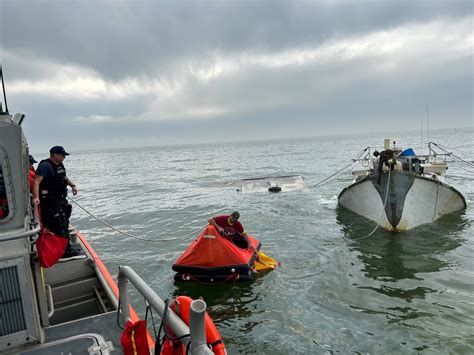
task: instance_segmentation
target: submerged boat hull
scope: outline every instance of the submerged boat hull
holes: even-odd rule
[[[401,171],[383,172],[379,182],[376,175],[371,174],[347,187],[339,194],[338,204],[366,218],[374,221],[389,231],[397,232],[409,230],[423,224],[431,223],[444,215],[466,208],[466,202],[461,193],[454,188],[438,180]]]

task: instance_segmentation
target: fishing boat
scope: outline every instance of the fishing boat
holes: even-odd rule
[[[458,190],[446,183],[446,173],[448,166],[446,159],[449,154],[435,151],[437,144],[433,142],[428,143],[429,154],[425,155],[418,155],[410,148],[404,150],[397,147],[395,142],[391,146],[390,139],[385,139],[384,148],[381,152],[375,151],[371,155],[371,149],[367,147],[367,154],[359,159],[363,169],[357,169],[352,172],[354,178],[351,184],[343,189],[337,198],[339,205],[375,222],[387,230],[393,232],[397,232],[409,230],[421,225],[431,223],[443,216],[466,208],[466,200]]]
[[[76,250],[80,250],[81,257],[63,259],[46,268],[42,266],[37,241],[46,233],[40,226],[37,206],[32,207],[29,180],[29,148],[22,128],[23,114],[9,115],[2,73],[0,65],[3,93],[3,104],[0,99],[0,354],[70,354],[74,353],[107,354],[114,352],[127,354],[134,353],[147,354],[152,349],[161,354],[178,354],[174,351],[176,339],[184,351],[180,353],[203,354],[225,354],[225,348],[210,323],[204,300],[186,300],[188,315],[170,308],[178,309],[175,301],[171,301],[170,307],[128,266],[119,267],[118,282],[112,276],[101,259],[81,233],[71,225],[69,232],[70,242]],[[153,311],[176,338],[171,339],[156,337],[159,341],[149,335],[146,319],[141,321],[130,304],[127,288],[130,283],[145,298],[144,309]],[[206,328],[213,332],[206,335]]]

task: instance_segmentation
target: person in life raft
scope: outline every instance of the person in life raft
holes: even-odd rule
[[[244,229],[242,225],[238,220],[240,218],[240,214],[238,211],[234,211],[232,214],[228,215],[227,214],[215,216],[209,219],[208,223],[216,228],[220,235],[242,248],[252,248],[247,237],[247,233]]]

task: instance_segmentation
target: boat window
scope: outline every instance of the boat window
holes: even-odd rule
[[[2,170],[2,165],[0,163],[0,220],[5,218],[8,216],[9,212],[9,208],[7,196],[5,183],[3,169]]]

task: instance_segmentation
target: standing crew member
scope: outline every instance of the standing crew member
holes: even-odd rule
[[[50,149],[50,157],[40,162],[37,168],[33,181],[33,203],[37,204],[41,203],[41,212],[42,224],[52,232],[57,235],[68,238],[68,243],[63,258],[69,258],[77,256],[81,253],[71,247],[69,241],[69,219],[72,211],[72,207],[67,201],[67,185],[72,188],[73,195],[77,195],[77,189],[75,184],[67,177],[65,168],[63,162],[66,156],[69,155],[62,146],[55,146]]]

